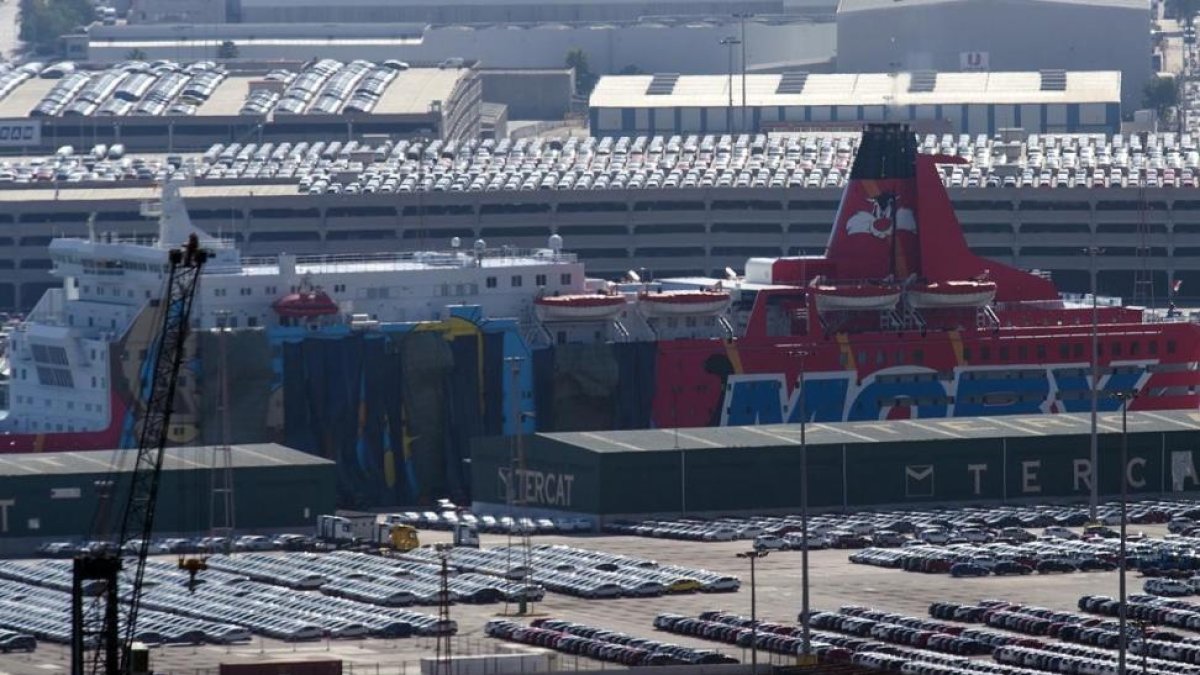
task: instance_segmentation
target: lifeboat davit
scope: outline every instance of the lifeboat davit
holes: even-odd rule
[[[971,307],[981,307],[989,305],[994,299],[997,289],[996,282],[984,280],[965,280],[961,281],[919,282],[908,287],[908,304],[915,308],[924,309]]]
[[[639,308],[646,316],[655,317],[698,316],[712,316],[724,312],[732,301],[729,291],[719,290],[681,290],[677,291],[644,292],[638,295]]]
[[[902,291],[899,285],[887,283],[827,283],[812,286],[810,290],[814,293],[818,311],[885,311],[893,309],[899,301]]]
[[[339,310],[337,305],[328,294],[318,289],[288,294],[272,303],[272,307],[279,316],[290,318],[309,318],[337,314]]]
[[[590,321],[611,319],[621,313],[626,305],[626,298],[621,295],[589,294],[571,294],[539,297],[534,300],[535,312],[541,321]]]

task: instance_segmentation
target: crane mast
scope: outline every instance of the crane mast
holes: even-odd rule
[[[72,602],[72,675],[127,675],[132,672],[131,647],[134,640],[146,562],[152,533],[164,452],[192,309],[202,268],[209,256],[192,234],[184,247],[168,251],[167,277],[163,297],[159,300],[160,326],[151,355],[152,365],[143,384],[144,407],[135,463],[129,477],[128,490],[121,513],[116,537],[106,549],[90,551],[75,558],[73,565]],[[123,604],[118,590],[118,581],[123,571],[130,585]],[[107,502],[112,504],[120,499],[115,493]],[[130,557],[128,568],[123,556]]]

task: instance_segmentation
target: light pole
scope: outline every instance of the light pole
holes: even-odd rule
[[[806,666],[812,657],[811,644],[811,630],[809,618],[810,605],[809,553],[808,504],[808,457],[806,435],[807,412],[805,386],[805,365],[804,358],[810,353],[803,350],[789,351],[790,356],[799,357],[799,373],[798,380],[800,415],[800,485],[801,537],[803,544],[801,551],[801,611],[800,616],[802,644],[801,664]]]
[[[757,673],[757,625],[756,602],[756,563],[757,559],[766,557],[770,553],[766,550],[751,549],[752,550],[735,554],[738,559],[748,559],[750,563],[751,593],[751,628],[752,634],[751,655],[752,673]]]
[[[728,95],[727,118],[727,133],[732,133],[733,127],[733,89],[732,84],[734,47],[743,43],[737,37],[729,36],[720,40],[719,44],[726,46],[728,49],[728,76],[727,81]]]
[[[1126,661],[1128,648],[1127,585],[1127,498],[1128,442],[1127,415],[1129,404],[1137,395],[1136,390],[1113,392],[1113,396],[1122,402],[1122,420],[1120,464],[1120,533],[1118,559],[1119,569],[1119,616],[1118,661],[1117,674],[1126,675]]]
[[[747,96],[746,73],[746,45],[745,20],[755,15],[748,13],[735,13],[734,16],[739,19],[739,39],[741,47],[741,102],[739,123],[740,131],[745,134],[749,131],[746,118],[747,116]]]
[[[1096,258],[1103,250],[1095,246],[1089,246],[1083,250],[1089,255],[1090,285],[1092,309],[1091,324],[1091,341],[1090,434],[1090,452],[1091,482],[1089,509],[1089,517],[1092,523],[1098,522],[1099,481],[1098,458],[1098,397],[1099,381],[1097,280]]]

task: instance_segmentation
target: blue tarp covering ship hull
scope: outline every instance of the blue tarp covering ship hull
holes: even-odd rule
[[[340,505],[351,509],[387,505],[429,504],[442,496],[465,500],[469,493],[467,460],[472,437],[502,434],[504,334],[499,332],[445,333],[434,329],[399,332],[353,333],[345,336],[313,337],[283,344],[284,434],[287,445],[337,461]]]
[[[656,374],[657,345],[650,342],[626,343],[565,344],[534,351],[534,392],[537,426],[539,432],[638,429],[649,428],[652,424],[652,402],[657,385]]]

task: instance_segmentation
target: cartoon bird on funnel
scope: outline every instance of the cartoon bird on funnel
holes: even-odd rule
[[[869,233],[880,239],[888,238],[896,231],[916,232],[916,222],[912,209],[899,207],[897,194],[890,192],[881,192],[866,199],[871,205],[871,210],[858,211],[849,218],[846,223],[847,234]]]

